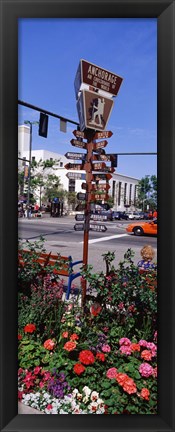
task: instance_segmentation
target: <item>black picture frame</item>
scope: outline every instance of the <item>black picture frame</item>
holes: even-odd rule
[[[174,290],[173,283],[175,279],[174,250],[174,241],[175,235],[173,222],[175,198],[174,182],[175,162],[173,145],[175,136],[174,107],[175,33],[175,2],[167,0],[136,0],[74,1],[40,0],[33,1],[1,0],[1,61],[1,155],[0,159],[2,176],[1,189],[1,327],[1,430],[5,432],[22,431],[49,431],[56,430],[60,432],[78,431],[93,432],[125,431],[132,432],[137,431],[166,432],[175,431],[174,414],[174,367],[175,363],[174,352]],[[17,86],[18,36],[18,18],[53,18],[61,18],[127,18],[156,17],[158,21],[158,193],[158,308],[159,314],[158,347],[158,415],[105,416],[57,415],[50,416],[18,415],[17,406],[17,227],[18,223],[17,214],[17,154],[18,132],[18,90]]]

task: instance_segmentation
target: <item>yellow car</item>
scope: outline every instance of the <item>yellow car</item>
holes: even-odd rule
[[[140,236],[146,234],[158,235],[157,234],[157,219],[154,219],[154,220],[147,222],[140,222],[140,221],[133,223],[129,224],[126,228],[127,233],[134,233],[134,235]]]

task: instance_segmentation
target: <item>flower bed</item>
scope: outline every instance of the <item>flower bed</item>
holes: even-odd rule
[[[89,288],[85,309],[81,308],[79,298],[74,296],[69,302],[62,301],[63,287],[61,281],[52,274],[36,272],[27,287],[29,292],[25,292],[25,285],[20,282],[27,279],[22,275],[20,270],[19,317],[19,333],[18,337],[19,349],[18,357],[19,361],[18,384],[20,401],[47,414],[157,414],[157,302],[156,273],[141,275],[132,260],[132,251],[128,250],[118,269],[110,268],[107,273],[93,274],[92,268],[88,268],[86,272],[82,271],[82,277],[86,278],[89,283]]]

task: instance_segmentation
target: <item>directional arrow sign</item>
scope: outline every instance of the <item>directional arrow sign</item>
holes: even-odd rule
[[[76,231],[80,231],[84,230],[84,223],[78,223],[74,225],[74,230]]]
[[[107,201],[109,199],[109,195],[107,194],[97,194],[95,193],[90,195],[90,200],[93,201],[99,200],[103,200]]]
[[[112,177],[112,175],[107,173],[100,173],[98,174],[93,174],[92,177],[92,181],[108,180],[109,181]]]
[[[83,221],[84,219],[84,214],[77,214],[75,217],[76,221]]]
[[[107,216],[103,215],[93,214],[89,217],[93,220],[96,221],[105,221],[106,220],[107,222]]]
[[[64,168],[70,170],[70,169],[75,170],[83,170],[84,168],[84,164],[69,163],[65,165]]]
[[[77,199],[81,201],[85,201],[86,199],[86,193],[82,193],[81,192],[77,193]]]
[[[114,160],[114,156],[111,154],[93,154],[92,157],[92,161],[112,161]]]
[[[65,155],[65,156],[67,159],[71,159],[78,160],[78,159],[83,160],[85,159],[86,155],[85,153],[81,153],[67,152]]]
[[[69,172],[66,174],[67,178],[71,179],[84,180],[86,179],[86,174],[77,173],[73,172]]]
[[[93,144],[93,150],[95,151],[101,148],[107,147],[105,146],[109,143],[105,140],[103,141],[101,141]]]
[[[92,171],[98,170],[96,171],[98,171],[102,170],[106,168],[106,164],[102,162],[103,163],[94,163],[92,167]]]
[[[86,149],[87,147],[86,148],[87,144],[85,142],[73,139],[69,142],[73,145],[73,146]]]
[[[78,130],[74,130],[73,133],[76,138],[83,138],[81,139],[85,138],[85,133],[81,131]]]
[[[113,135],[113,132],[111,131],[103,131],[99,132],[96,132],[95,137],[94,135],[94,140],[98,139],[109,138]]]
[[[91,186],[91,190],[94,191],[98,191],[96,190],[101,191],[108,190],[110,189],[110,185],[105,183],[103,184],[94,184],[96,185],[92,184]]]
[[[97,224],[96,225],[90,224],[89,228],[91,229],[89,230],[101,232],[103,231],[103,232],[107,230],[107,227],[105,225],[101,225]]]

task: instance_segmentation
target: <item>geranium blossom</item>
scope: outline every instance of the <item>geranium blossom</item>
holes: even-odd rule
[[[116,379],[119,385],[120,384],[122,386],[123,386],[125,381],[126,381],[127,377],[128,377],[127,374],[119,372],[120,373],[117,373]]]
[[[115,379],[117,375],[117,369],[115,367],[108,369],[108,371],[106,373],[107,378],[111,379]]]
[[[22,339],[22,335],[20,334],[18,334],[18,340],[21,340]]]
[[[131,355],[132,351],[130,346],[124,345],[122,345],[119,350],[122,354]]]
[[[95,362],[95,358],[92,352],[88,350],[84,350],[80,352],[79,357],[80,362],[86,365],[89,365],[94,363]]]
[[[102,351],[105,352],[110,352],[111,350],[110,346],[108,344],[104,344],[103,346],[102,344]]]
[[[147,341],[145,340],[140,340],[139,343],[140,346],[147,347]]]
[[[144,377],[148,377],[152,375],[153,375],[153,368],[150,364],[146,363],[142,363],[139,368],[139,370],[140,374]]]
[[[44,348],[48,350],[53,350],[55,345],[54,341],[51,339],[49,339],[45,341],[44,344]]]
[[[124,382],[123,386],[123,390],[127,392],[128,394],[132,394],[137,392],[137,389],[135,384],[132,378],[127,377],[127,378]]]
[[[132,343],[130,347],[132,351],[138,351],[139,353],[140,349],[140,345],[137,343]]]
[[[140,394],[143,399],[148,400],[149,400],[150,393],[148,389],[146,388],[142,388],[141,393]]]
[[[85,367],[80,363],[76,363],[73,368],[74,372],[78,375],[80,375],[85,371]]]
[[[147,361],[150,361],[152,359],[152,355],[150,351],[148,350],[143,350],[141,354],[141,358]]]
[[[127,345],[125,346],[131,345],[131,341],[127,338],[122,338],[119,340],[119,344],[122,345]]]
[[[68,332],[66,331],[62,333],[62,338],[68,338]]]
[[[72,341],[73,342],[69,341],[67,342],[66,342],[63,348],[67,351],[69,351],[69,352],[75,349],[76,347],[76,343]]]
[[[24,328],[24,332],[27,333],[32,333],[36,330],[36,326],[33,324],[27,324]]]
[[[125,391],[129,394],[132,394],[137,392],[136,384],[135,384],[134,380],[127,375],[128,374],[122,373],[118,373],[116,377],[117,382],[122,386],[124,391]]]
[[[106,358],[105,355],[105,354],[98,352],[96,355],[96,359],[100,360],[100,361],[104,362]]]
[[[78,340],[79,338],[79,336],[75,333],[74,333],[70,336],[70,340]]]

